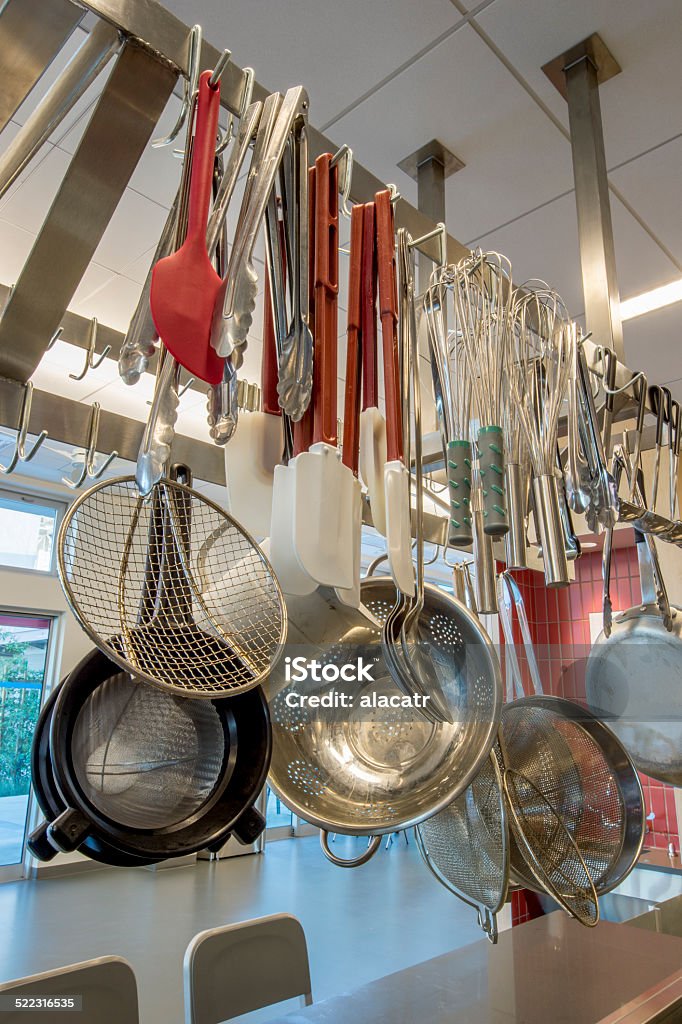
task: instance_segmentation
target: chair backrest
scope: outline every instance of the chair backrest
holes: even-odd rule
[[[82,1010],[45,1010],[44,1014],[3,1006],[0,1018],[3,1024],[24,1024],[28,1020],[58,1020],[60,1024],[84,1024],[89,1021],[105,1024],[139,1024],[137,985],[132,967],[125,959],[115,956],[107,956],[0,984],[0,997],[27,998],[56,996],[64,998],[74,996],[81,997]]]
[[[204,931],[196,935],[187,947],[184,962],[185,1024],[215,1024],[284,1000],[303,995],[307,1004],[312,1003],[310,972],[305,934],[299,921],[291,915],[277,914]]]

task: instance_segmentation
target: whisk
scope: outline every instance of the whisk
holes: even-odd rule
[[[523,569],[527,568],[527,539],[526,535],[530,476],[530,461],[517,406],[510,388],[506,388],[505,400],[503,406],[502,423],[505,451],[505,477],[509,530],[505,537],[505,559],[507,568]]]
[[[525,284],[515,292],[514,309],[514,329],[510,336],[509,381],[512,396],[529,451],[533,474],[533,489],[535,520],[542,551],[547,586],[562,586],[569,582],[568,567],[561,523],[556,472],[556,451],[559,414],[567,388],[573,355],[574,333],[565,305],[559,295],[542,281],[533,280]]]
[[[436,267],[431,276],[429,287],[424,294],[423,305],[428,327],[429,345],[433,372],[434,393],[442,437],[448,479],[451,515],[450,519],[449,542],[455,546],[466,546],[472,542],[471,493],[472,454],[470,436],[470,424],[471,386],[461,336],[455,331],[448,332],[448,319],[452,323],[453,283],[456,268],[452,266]]]
[[[480,418],[477,439],[479,469],[483,490],[484,531],[488,535],[501,538],[509,529],[505,504],[504,477],[504,443],[501,423],[505,375],[512,318],[511,305],[512,299],[511,264],[507,258],[497,253],[478,250],[458,263],[454,269],[453,292],[455,317],[453,327],[461,336],[473,394]]]

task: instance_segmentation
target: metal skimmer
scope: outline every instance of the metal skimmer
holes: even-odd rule
[[[58,535],[59,576],[70,607],[89,636],[117,664],[147,681],[184,696],[211,698],[241,693],[259,684],[280,652],[286,629],[286,614],[281,591],[269,563],[254,540],[225,511],[190,487],[163,478],[146,498],[140,495],[134,477],[120,477],[98,484],[82,495],[68,510]]]

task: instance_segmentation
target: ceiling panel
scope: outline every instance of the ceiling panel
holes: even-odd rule
[[[680,358],[680,338],[682,338],[682,304],[678,303],[625,322],[623,326],[626,362],[633,370],[642,369],[652,383],[665,383],[669,381],[678,381],[677,390],[682,376],[682,362]]]
[[[624,72],[606,84],[600,92],[608,165],[612,166],[679,133],[679,97],[682,93],[682,34],[679,30],[680,0],[571,0],[570,4],[542,0],[498,0],[479,15],[477,21],[545,103],[568,126],[567,105],[541,71],[542,65],[592,33],[599,32]]]
[[[35,236],[30,232],[0,218],[0,283],[10,285],[16,281],[31,250]]]
[[[118,273],[124,272],[127,265],[133,263],[152,246],[156,245],[167,218],[167,209],[129,188],[124,193],[105,231],[93,257],[96,263]]]
[[[29,166],[21,181],[3,201],[0,207],[0,217],[35,234],[37,234],[59,189],[70,160],[69,156],[56,147],[52,147]]]
[[[326,3],[322,11],[319,0],[233,0],[229,5],[221,0],[166,0],[164,4],[188,24],[201,23],[207,36],[215,46],[229,46],[239,66],[253,66],[259,82],[268,88],[283,92],[290,86],[302,84],[308,89],[311,99],[311,120],[319,128],[418,51],[458,21],[460,16],[449,0],[371,0],[346,0],[342,3]]]
[[[71,302],[69,309],[86,317],[95,316],[104,324],[123,333],[126,332],[141,291],[139,284],[119,274],[111,274],[102,285],[76,301]]]
[[[682,203],[680,199],[682,179],[682,136],[673,141],[660,147],[611,173],[610,178],[661,240],[678,260],[682,261]]]
[[[406,195],[414,194],[414,185],[396,166],[399,161],[432,138],[437,138],[466,163],[466,167],[447,180],[448,225],[452,233],[461,240],[476,237],[572,186],[570,148],[560,134],[468,25],[439,46],[333,127],[336,138],[349,143],[369,168],[385,181],[395,181]]]

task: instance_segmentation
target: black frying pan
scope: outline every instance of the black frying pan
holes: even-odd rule
[[[77,850],[104,863],[119,865],[148,864],[209,848],[219,849],[231,834],[247,845],[263,831],[264,819],[253,806],[265,781],[271,756],[271,732],[267,704],[259,686],[235,697],[200,702],[163,693],[123,672],[97,648],[85,657],[49,699],[40,716],[32,753],[32,773],[38,801],[47,820],[29,837],[29,849],[39,860],[50,860],[59,851]]]

